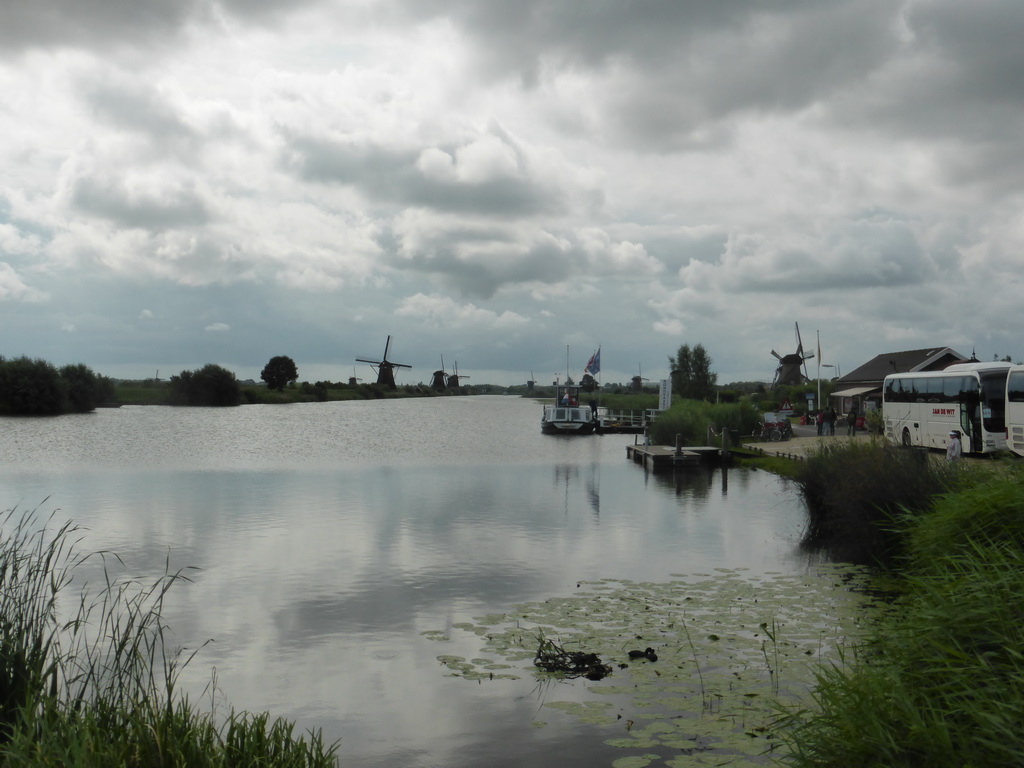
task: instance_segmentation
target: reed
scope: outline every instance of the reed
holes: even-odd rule
[[[658,416],[651,429],[652,440],[659,444],[674,445],[676,434],[682,435],[683,445],[707,445],[710,427],[717,435],[726,430],[748,435],[759,422],[760,417],[752,404],[745,400],[738,403],[709,403],[705,401],[689,400],[679,400],[674,402],[671,408]]]
[[[861,765],[992,768],[1024,764],[1024,745],[1020,738],[1021,713],[1024,707],[1024,541],[1020,535],[1024,496],[1019,477],[991,477],[975,485],[940,496],[928,512],[905,517],[908,555],[903,567],[905,595],[895,611],[881,620],[853,667],[825,669],[819,676],[814,709],[787,716],[786,739],[793,753],[789,762],[798,768]]]
[[[171,586],[188,578],[186,571],[168,571],[151,585],[111,579],[105,563],[109,553],[78,554],[78,529],[69,522],[53,530],[53,517],[40,526],[35,511],[23,515],[11,509],[0,523],[0,766],[60,766],[250,766],[320,768],[336,765],[337,744],[325,745],[319,731],[298,739],[287,721],[232,711],[223,724],[201,711],[175,690],[180,673],[197,652],[168,647],[161,610]],[[74,572],[90,557],[104,557],[104,582],[95,597],[84,590],[71,596]]]
[[[797,468],[794,476],[808,510],[808,522],[802,538],[803,547],[825,551],[833,559],[862,564],[892,565],[902,554],[905,543],[904,529],[898,525],[899,518],[906,514],[915,514],[929,508],[935,497],[970,481],[969,475],[943,463],[930,460],[929,455],[888,444],[880,440],[866,442],[850,440],[830,443],[813,452]]]

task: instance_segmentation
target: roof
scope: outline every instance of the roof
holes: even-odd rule
[[[950,364],[968,361],[967,357],[948,347],[934,347],[923,349],[885,353],[879,355],[838,379],[836,383],[847,387],[870,384],[880,384],[886,376],[895,372],[901,372],[941,370]]]
[[[855,387],[831,393],[831,397],[855,397],[876,390],[880,390],[880,387],[872,386],[864,386],[862,387]]]

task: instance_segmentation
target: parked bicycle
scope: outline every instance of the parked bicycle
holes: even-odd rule
[[[770,413],[764,413],[762,422],[752,435],[765,441],[776,442],[790,439],[793,434],[792,424],[788,419],[777,414],[769,412]]]

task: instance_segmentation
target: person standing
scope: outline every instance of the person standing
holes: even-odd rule
[[[853,406],[847,415],[848,436],[855,436],[856,434],[857,411],[855,406]]]
[[[819,437],[823,434],[824,420],[824,409],[819,408],[816,415],[817,433]]]
[[[954,463],[960,460],[962,453],[962,445],[960,439],[960,433],[956,430],[949,431],[949,441],[947,445],[946,456],[947,463]]]

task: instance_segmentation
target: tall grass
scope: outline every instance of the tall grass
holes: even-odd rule
[[[651,439],[658,444],[673,445],[677,434],[682,435],[683,445],[705,445],[708,441],[709,427],[717,434],[721,434],[723,429],[749,435],[760,420],[758,412],[749,401],[743,400],[737,403],[723,403],[713,404],[705,401],[691,400],[679,400],[674,403],[670,409],[660,414],[651,428]]]
[[[1024,480],[1018,471],[1013,477],[991,477],[937,498],[932,509],[902,519],[908,539],[904,597],[896,612],[883,619],[852,669],[828,669],[819,677],[815,710],[789,715],[787,737],[793,755],[788,762],[796,767],[907,766],[992,768],[1024,765],[1024,742],[1021,738],[1024,707],[1024,540],[1021,520],[1024,515]]]
[[[801,542],[805,547],[825,551],[834,559],[853,563],[891,565],[902,553],[906,539],[896,521],[903,515],[927,509],[937,495],[952,489],[965,480],[965,474],[954,467],[933,460],[926,454],[875,440],[869,442],[841,441],[823,445],[798,466],[794,476],[808,510],[808,523]]]
[[[188,576],[182,571],[166,573],[152,584],[113,580],[104,565],[105,580],[95,596],[84,590],[73,596],[73,574],[90,557],[107,557],[104,553],[82,556],[76,550],[78,529],[69,522],[53,530],[51,519],[41,526],[34,511],[23,515],[12,509],[0,521],[0,766],[169,766],[250,766],[320,768],[335,765],[336,744],[325,746],[318,731],[298,739],[289,722],[267,716],[231,713],[222,724],[199,710],[175,690],[179,675],[195,653],[167,646],[162,611],[168,589]]]

